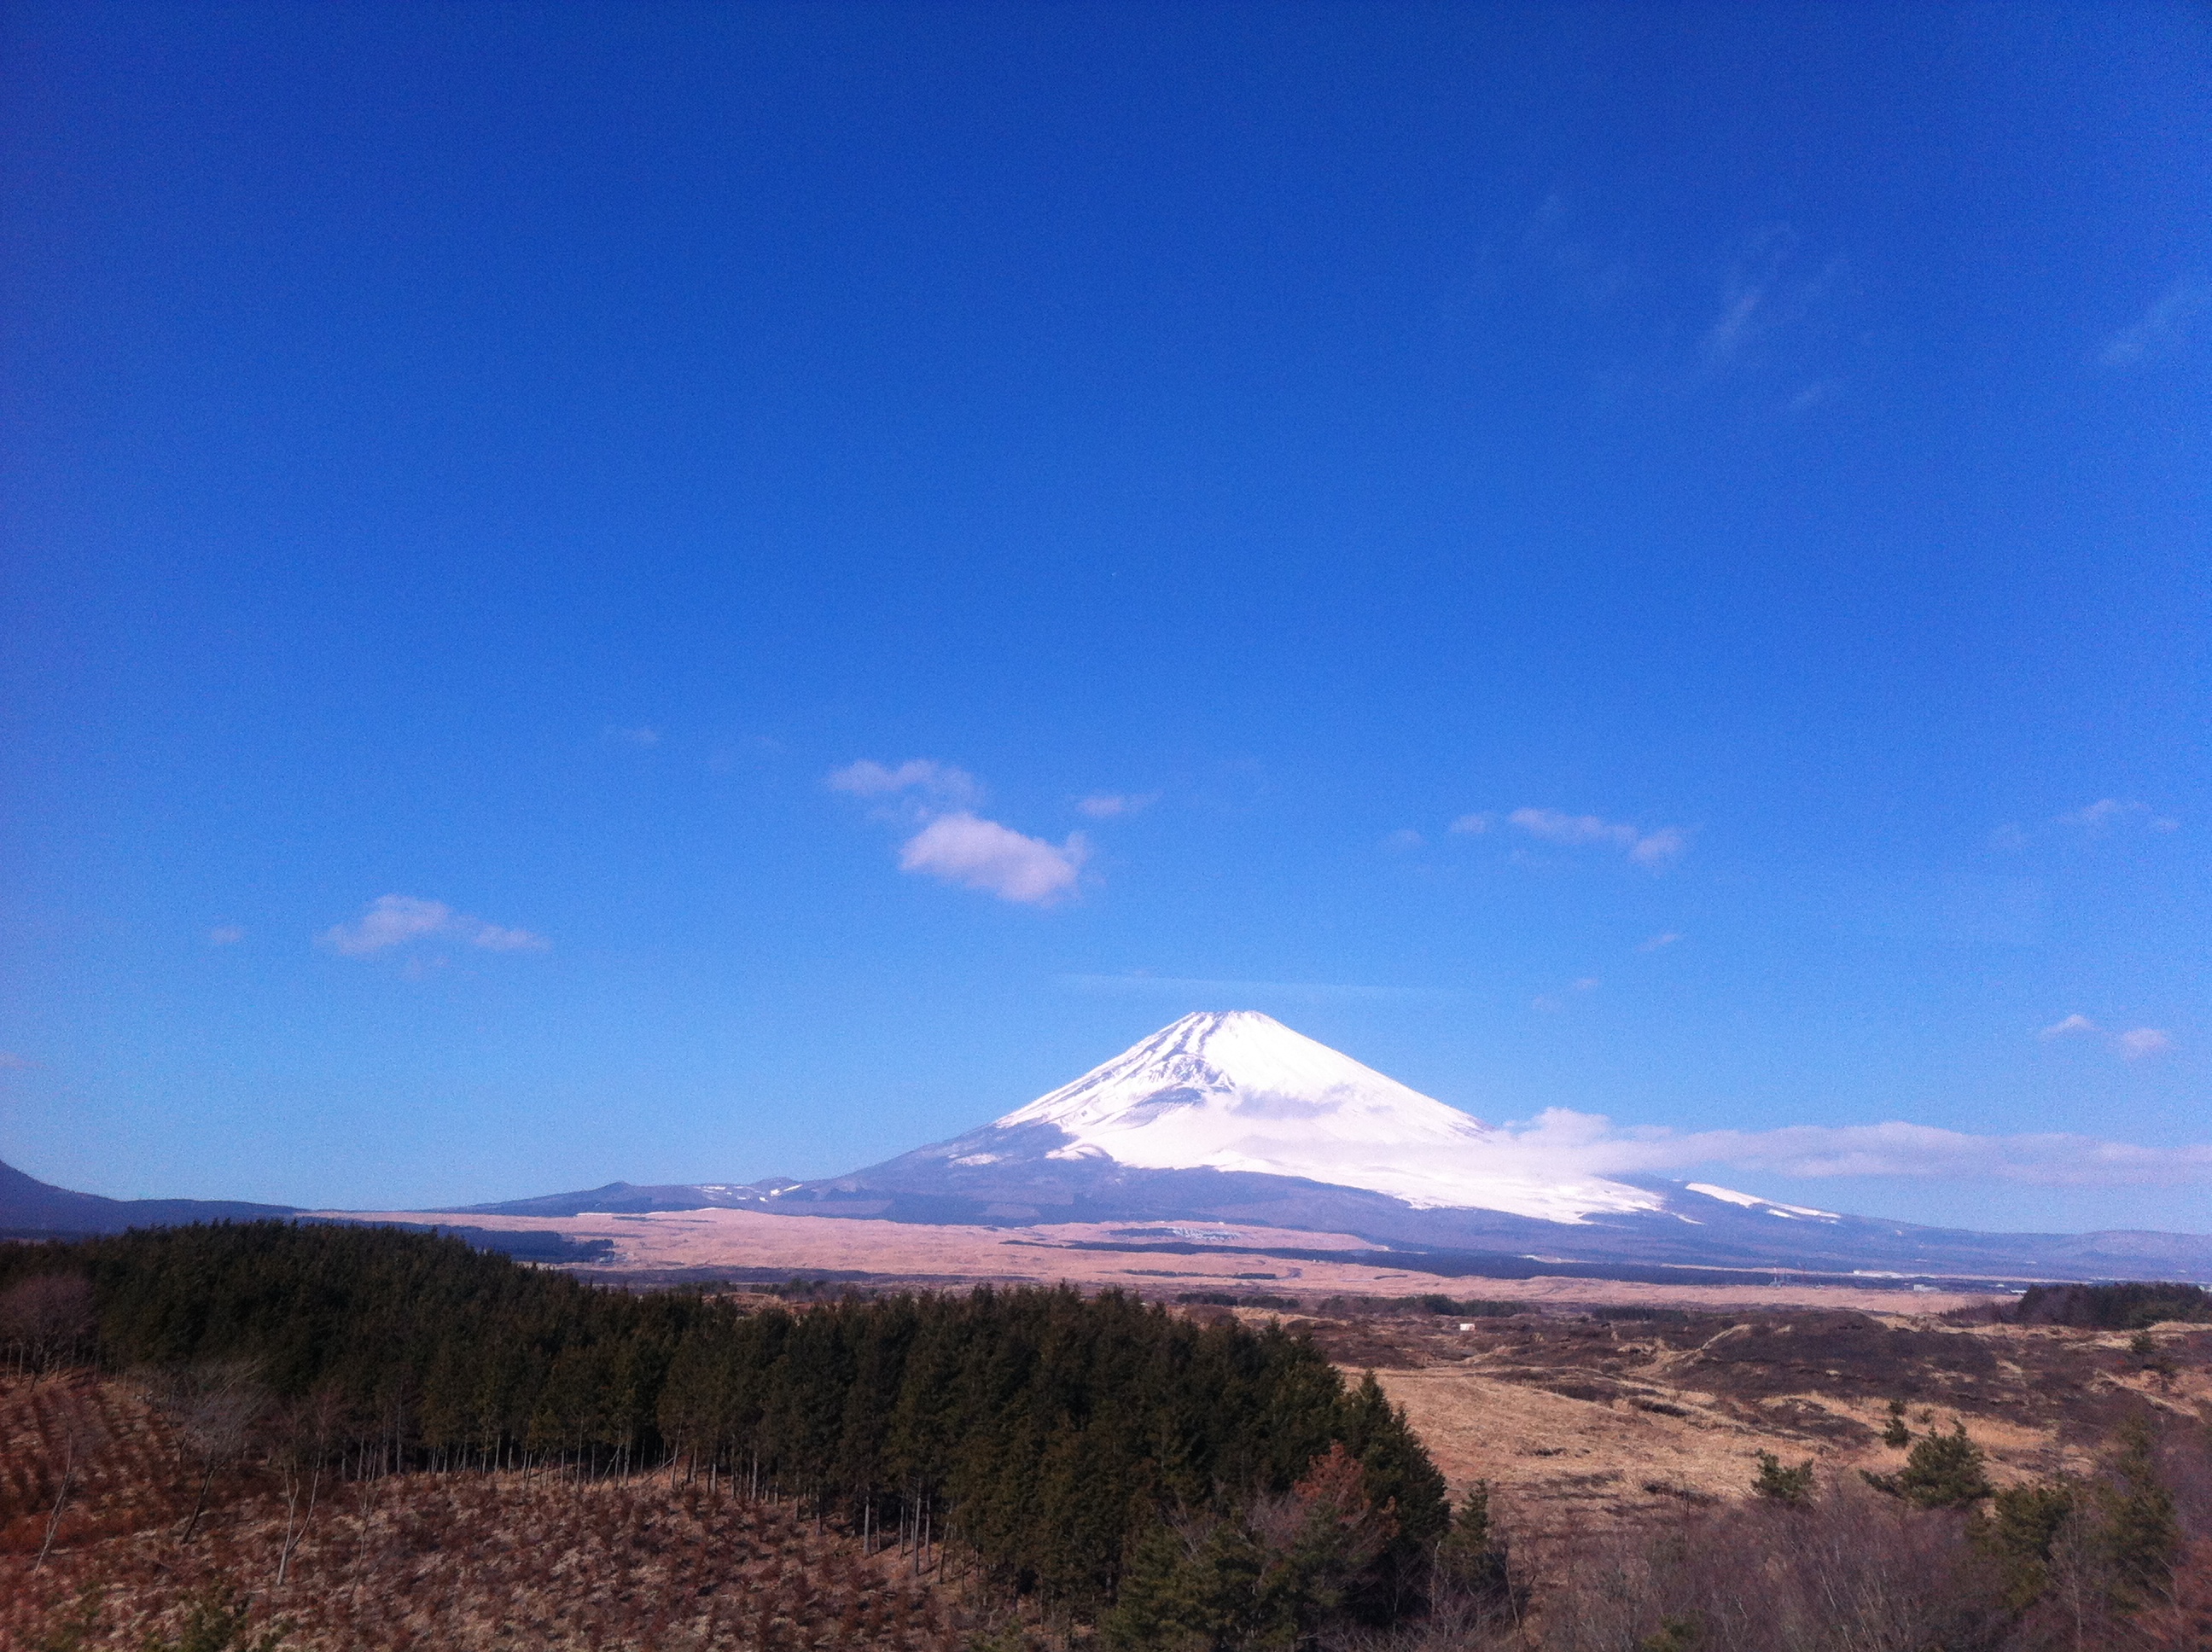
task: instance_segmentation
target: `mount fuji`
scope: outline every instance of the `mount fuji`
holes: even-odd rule
[[[1456,1255],[1469,1273],[1586,1267],[1759,1270],[1981,1278],[2212,1278],[2212,1237],[2166,1233],[1984,1234],[1868,1218],[1776,1201],[1711,1184],[1565,1172],[1531,1157],[1513,1135],[1417,1091],[1258,1012],[1189,1014],[1069,1084],[970,1132],[843,1175],[816,1181],[642,1187],[618,1182],[581,1193],[469,1207],[474,1212],[545,1216],[720,1206],[933,1224],[1226,1223],[1364,1237],[1381,1251],[1421,1254],[1429,1270]]]

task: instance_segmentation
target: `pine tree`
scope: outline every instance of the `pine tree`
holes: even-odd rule
[[[1789,1507],[1802,1507],[1811,1503],[1814,1488],[1814,1461],[1808,1458],[1796,1468],[1785,1467],[1775,1454],[1761,1451],[1756,1454],[1759,1468],[1753,1485],[1755,1495]]]
[[[1903,1449],[1911,1443],[1911,1435],[1906,1421],[1906,1405],[1901,1399],[1893,1399],[1889,1402],[1887,1423],[1881,1436],[1884,1444],[1893,1449]]]
[[[1495,1534],[1491,1511],[1491,1489],[1488,1481],[1479,1481],[1468,1491],[1438,1549],[1438,1568],[1447,1585],[1463,1593],[1486,1612],[1506,1611],[1517,1604],[1507,1546]]]
[[[1931,1433],[1915,1444],[1903,1468],[1894,1474],[1881,1475],[1862,1472],[1869,1485],[1927,1509],[1972,1504],[1992,1495],[1985,1473],[1984,1454],[1966,1434],[1962,1422],[1955,1422],[1952,1434]]]
[[[2075,1487],[2062,1482],[2008,1488],[1994,1493],[1990,1516],[1974,1527],[1975,1541],[1995,1558],[2002,1579],[2006,1604],[2014,1613],[2024,1612],[2041,1597],[2047,1585],[2051,1546],[2079,1503]]]
[[[2180,1550],[2180,1537],[2173,1495],[2159,1477],[2154,1459],[2154,1437],[2148,1422],[2140,1415],[2131,1418],[2121,1431],[2120,1448],[2111,1465],[2112,1480],[2098,1489],[2101,1523],[2098,1543],[2114,1570],[2116,1604],[2129,1609],[2141,1603],[2167,1580]]]

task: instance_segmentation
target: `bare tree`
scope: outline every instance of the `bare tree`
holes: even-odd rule
[[[259,1382],[256,1368],[249,1362],[232,1361],[197,1364],[161,1373],[154,1385],[155,1403],[169,1419],[182,1449],[200,1469],[200,1480],[193,1509],[178,1540],[188,1542],[196,1530],[216,1473],[242,1454],[268,1405],[268,1395]]]
[[[279,1588],[285,1582],[291,1558],[313,1517],[322,1479],[346,1418],[343,1399],[336,1390],[325,1386],[287,1408],[282,1418],[276,1454],[286,1506],[286,1524],[275,1578]]]
[[[49,1273],[22,1279],[0,1296],[0,1336],[15,1353],[21,1367],[40,1375],[71,1362],[89,1343],[96,1323],[89,1281],[81,1275]]]
[[[43,1568],[54,1543],[70,1501],[82,1477],[83,1462],[89,1443],[85,1421],[73,1412],[64,1416],[60,1433],[61,1470],[54,1502],[49,1515],[41,1545],[32,1569],[34,1572]]]

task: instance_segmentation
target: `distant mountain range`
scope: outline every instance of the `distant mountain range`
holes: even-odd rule
[[[179,1224],[221,1220],[246,1220],[295,1214],[294,1207],[241,1202],[184,1200],[121,1200],[68,1190],[45,1183],[0,1163],[0,1237],[29,1237],[122,1232],[129,1228]]]
[[[1015,1226],[1069,1223],[1231,1224],[1360,1236],[1382,1251],[1420,1254],[1433,1272],[1715,1270],[1992,1281],[2137,1278],[2212,1280],[2212,1236],[2138,1231],[1994,1234],[1915,1225],[1790,1205],[1707,1183],[1548,1172],[1514,1150],[1510,1137],[1254,1011],[1188,1015],[1069,1084],[971,1132],[844,1175],[820,1180],[640,1186],[617,1181],[588,1190],[420,1213],[428,1218],[483,1215],[557,1217],[723,1208],[915,1223]],[[111,1231],[134,1225],[292,1213],[286,1207],[180,1200],[118,1201],[53,1188],[0,1165],[0,1232]]]

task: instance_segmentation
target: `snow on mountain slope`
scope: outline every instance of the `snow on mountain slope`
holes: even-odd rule
[[[1138,1169],[1212,1169],[1287,1176],[1385,1193],[1415,1206],[1486,1209],[1572,1224],[1595,1212],[1658,1212],[1665,1200],[1645,1189],[1595,1177],[1556,1178],[1516,1164],[1510,1138],[1254,1011],[1188,1015],[1073,1083],[994,1121],[993,1131],[1050,1125],[1071,1139],[1048,1156],[1062,1160],[1106,1159]],[[986,1142],[955,1163],[978,1165],[996,1162]]]

